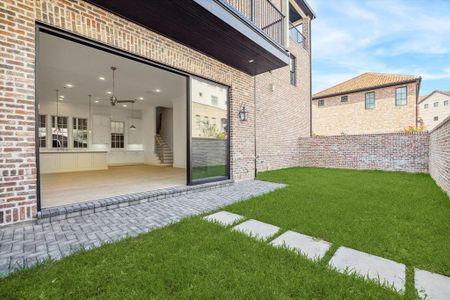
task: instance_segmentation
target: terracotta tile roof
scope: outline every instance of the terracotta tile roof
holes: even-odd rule
[[[313,95],[313,99],[321,98],[333,95],[337,95],[362,90],[366,90],[375,88],[387,85],[392,85],[409,82],[411,82],[421,79],[417,76],[407,75],[394,74],[374,73],[368,72],[370,73],[365,73],[351,79],[329,88],[319,92]]]

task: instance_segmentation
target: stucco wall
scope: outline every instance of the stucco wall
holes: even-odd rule
[[[434,180],[450,195],[450,116],[440,125],[433,130],[430,134],[430,156],[429,171]]]
[[[446,118],[450,116],[450,103],[445,106],[445,101],[450,102],[450,94],[449,96],[440,92],[435,92],[419,104],[419,117],[424,121],[425,129],[431,131],[437,126],[441,124]],[[433,104],[437,102],[439,106],[435,107]],[[433,120],[436,116],[439,120]],[[425,108],[425,106],[426,105],[429,107]]]
[[[428,172],[429,150],[429,137],[428,133],[392,133],[390,134],[353,135],[303,138],[299,140],[300,146],[299,166],[319,167],[378,170],[416,172]]]
[[[416,89],[417,83],[406,84],[407,88],[407,105],[399,106],[395,106],[395,89],[406,85],[400,85],[354,93],[347,94],[349,102],[341,103],[341,96],[322,98],[325,102],[325,106],[318,107],[318,99],[314,99],[312,107],[313,122],[312,125],[314,134],[319,135],[323,135],[358,134],[367,134],[382,133],[399,132],[411,126],[416,127],[416,98],[417,94]],[[365,109],[365,93],[375,91],[375,109]]]

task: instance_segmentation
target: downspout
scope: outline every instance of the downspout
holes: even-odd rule
[[[309,52],[309,59],[310,71],[309,69],[310,75],[310,96],[309,100],[310,104],[310,136],[311,138],[313,134],[312,123],[312,45],[311,40],[312,31],[311,20],[309,20],[309,28],[308,32],[309,34],[308,38]]]
[[[419,114],[418,110],[419,108],[418,104],[419,98],[420,89],[421,81],[422,78],[420,76],[417,82],[416,89],[416,129],[418,128]]]
[[[257,81],[256,80],[256,74],[254,77],[254,85],[253,89],[254,99],[254,160],[255,166],[254,170],[255,170],[254,177],[256,180],[257,176],[257,132],[257,125],[256,121],[257,115],[257,106],[256,86]]]

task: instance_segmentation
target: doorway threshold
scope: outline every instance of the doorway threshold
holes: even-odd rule
[[[93,214],[97,212],[135,205],[168,198],[175,197],[201,191],[219,188],[233,184],[233,180],[222,180],[224,181],[219,181],[190,186],[182,186],[158,189],[146,192],[135,193],[122,195],[96,200],[54,207],[44,208],[37,213],[37,220],[38,224],[47,223],[85,215]]]

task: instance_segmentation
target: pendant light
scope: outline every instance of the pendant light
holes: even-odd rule
[[[89,114],[88,112],[89,124],[88,133],[91,134],[92,134],[92,105],[91,103],[92,99],[92,95],[90,94],[88,95],[89,99]]]
[[[136,126],[134,124],[134,101],[132,104],[131,122],[130,130],[136,130]]]
[[[55,90],[56,94],[56,123],[55,121],[56,125],[54,132],[55,133],[60,133],[59,122],[58,123],[59,119],[59,89],[57,89]]]

